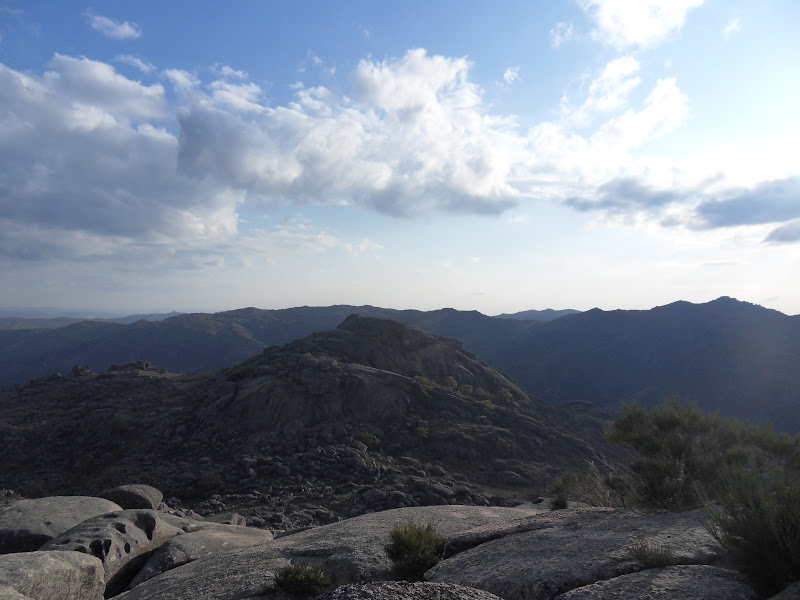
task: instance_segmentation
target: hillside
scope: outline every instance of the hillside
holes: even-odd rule
[[[486,316],[476,311],[439,310],[433,311],[395,310],[369,306],[302,307],[279,310],[243,309],[212,314],[183,314],[159,322],[141,321],[128,325],[83,321],[60,329],[0,331],[0,383],[26,382],[34,377],[57,372],[68,373],[72,366],[81,363],[100,373],[110,365],[146,359],[173,372],[200,372],[235,365],[271,345],[280,345],[322,330],[333,329],[350,314],[397,320],[437,335],[460,339],[466,349],[513,378],[531,394],[554,403],[587,402],[612,410],[622,401],[658,402],[671,393],[699,403],[703,408],[760,422],[770,420],[789,432],[800,432],[800,319],[727,297],[703,304],[679,302],[645,311],[591,311],[566,315],[548,322]]]
[[[668,395],[679,394],[683,400],[698,402],[702,408],[761,422],[771,420],[781,429],[796,433],[800,428],[800,316],[792,317],[755,305],[724,297],[705,304],[678,302],[646,311],[604,311],[597,309],[559,319],[529,330],[521,341],[502,350],[493,362],[510,374],[531,393],[557,403],[567,401],[589,401],[612,409],[622,401],[639,400],[646,403],[658,402]]]
[[[23,383],[34,377],[60,372],[65,373],[75,364],[87,365],[96,371],[103,371],[112,363],[119,364],[143,359],[162,366],[172,372],[197,372],[231,366],[258,352],[266,346],[283,344],[318,331],[332,329],[349,315],[355,313],[365,316],[395,319],[434,333],[460,339],[474,352],[491,361],[497,349],[514,340],[536,323],[522,321],[494,319],[474,311],[467,312],[448,309],[427,312],[410,310],[402,311],[366,306],[357,307],[341,305],[328,307],[301,307],[278,310],[247,308],[211,314],[197,313],[179,315],[160,321],[141,320],[128,325],[97,321],[83,321],[56,329],[32,329],[0,330],[0,384]]]
[[[588,408],[566,410],[533,398],[509,379],[464,349],[459,341],[433,335],[395,321],[351,316],[333,330],[320,332],[282,346],[272,346],[231,369],[196,375],[172,374],[146,363],[129,363],[100,374],[79,367],[62,377],[48,376],[0,397],[0,488],[17,489],[30,496],[61,493],[86,493],[131,480],[148,481],[171,495],[191,500],[200,511],[214,494],[269,494],[295,526],[307,517],[295,515],[306,503],[334,515],[349,516],[372,509],[442,503],[459,496],[459,503],[504,505],[503,496],[540,492],[563,469],[582,468],[597,452],[611,451],[600,438],[606,415]]]

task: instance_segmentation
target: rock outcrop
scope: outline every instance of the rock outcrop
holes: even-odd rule
[[[8,554],[0,556],[0,590],[6,587],[8,597],[13,598],[15,593],[22,597],[34,600],[101,600],[105,589],[102,563],[98,558],[77,552],[36,551],[32,552]],[[4,592],[0,591],[1,599]]]
[[[435,566],[427,575],[428,580],[484,589],[504,598],[554,598],[573,589],[642,570],[646,567],[631,557],[630,548],[640,540],[655,547],[670,546],[677,564],[711,564],[722,560],[724,553],[705,528],[701,511],[653,514],[609,509],[587,509],[558,511],[535,517],[504,532],[491,527],[467,533],[467,541],[455,539],[450,544],[463,550]]]
[[[38,550],[42,545],[78,524],[92,517],[110,512],[121,510],[119,505],[106,499],[82,496],[56,496],[36,499],[20,500],[0,510],[0,554]]]
[[[691,598],[695,600],[756,600],[758,596],[747,579],[734,571],[706,565],[680,565],[631,573],[575,589],[559,596],[559,600],[605,600],[617,598],[646,598],[650,600],[674,600],[678,598]]]
[[[413,583],[403,582],[381,582],[377,583],[347,585],[321,596],[316,600],[502,600],[493,594],[480,590],[447,584],[420,582]]]
[[[98,516],[83,522],[42,546],[42,550],[81,552],[96,557],[102,562],[106,587],[105,594],[110,597],[123,590],[139,570],[149,554],[158,548],[171,538],[184,532],[162,520],[156,511],[139,509],[129,509]]]
[[[758,597],[749,579],[734,571],[727,556],[705,529],[701,512],[657,513],[616,509],[574,509],[552,512],[539,506],[511,508],[452,505],[413,507],[369,513],[332,524],[284,532],[275,538],[271,531],[176,516],[177,511],[161,504],[161,511],[129,509],[92,517],[44,545],[40,551],[0,555],[0,600],[33,599],[99,600],[104,597],[122,600],[251,600],[289,597],[275,587],[276,573],[285,567],[306,562],[323,567],[334,579],[358,582],[326,593],[319,600],[456,600],[603,600],[637,598],[660,600],[754,600]],[[444,557],[425,576],[425,583],[393,582],[389,562],[384,550],[393,526],[409,522],[434,525],[446,541]],[[656,568],[635,558],[630,549],[644,544],[656,548],[670,548],[670,565]],[[780,598],[789,598],[793,592],[789,587]]]
[[[150,509],[154,510],[158,509],[163,497],[163,493],[159,490],[151,486],[142,484],[129,484],[112,488],[105,490],[99,494],[100,497],[108,499],[118,504],[124,509]]]

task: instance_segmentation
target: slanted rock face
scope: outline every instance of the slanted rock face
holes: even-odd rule
[[[673,549],[676,561],[683,564],[708,564],[723,556],[723,551],[706,530],[701,511],[655,514],[605,509],[591,509],[576,511],[559,511],[530,518],[527,523],[510,528],[505,532],[494,527],[469,533],[464,538],[450,541],[460,552],[436,565],[425,577],[430,581],[452,583],[486,590],[507,599],[550,599],[573,589],[644,569],[643,565],[632,559],[628,550],[640,537],[655,545],[668,545]]]
[[[115,512],[90,519],[67,531],[43,546],[41,550],[75,551],[95,556],[102,561],[105,576],[107,597],[121,592],[146,560],[146,556],[169,539],[184,532],[162,520],[156,511],[135,509]]]
[[[316,600],[502,600],[493,594],[481,590],[448,584],[421,582],[412,583],[406,582],[378,582],[380,583],[358,584],[347,585],[321,596]]]
[[[392,526],[409,520],[423,524],[432,521],[443,535],[449,537],[488,523],[503,523],[508,526],[534,514],[535,509],[496,508],[448,505],[444,506],[410,508],[371,513],[329,525],[313,528],[279,538],[268,544],[239,549],[181,566],[147,581],[120,595],[118,600],[187,600],[201,598],[220,600],[240,600],[251,596],[257,597],[274,583],[274,574],[282,567],[305,560],[323,564],[330,570],[355,580],[388,579],[390,575],[390,563],[384,551]]]
[[[32,600],[29,596],[25,596],[21,594],[12,588],[8,586],[4,585],[0,585],[0,600]]]
[[[13,590],[21,597],[33,600],[102,600],[105,586],[103,568],[100,560],[95,557],[76,552],[37,551],[33,552],[0,555],[0,598],[16,598],[12,593],[4,597],[2,590],[4,586]]]
[[[649,600],[756,600],[758,596],[745,577],[733,571],[706,565],[683,565],[649,570],[624,575],[572,590],[558,597],[559,600],[604,600],[616,598],[645,598]]]
[[[163,493],[152,486],[140,484],[129,484],[107,489],[100,493],[100,497],[108,499],[116,503],[124,509],[150,509],[154,510],[158,509],[163,497]]]
[[[118,504],[106,499],[83,496],[54,496],[44,498],[21,500],[0,511],[0,554],[38,550],[42,545],[71,528],[86,520],[99,515],[121,510]]]
[[[187,533],[174,537],[165,543],[153,553],[128,586],[132,588],[162,573],[193,561],[218,555],[236,549],[267,543],[273,540],[272,532],[259,529],[217,523],[205,521],[197,522],[175,517],[165,517],[172,524],[180,527]]]

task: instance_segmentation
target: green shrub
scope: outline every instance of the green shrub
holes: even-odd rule
[[[622,466],[612,464],[601,459],[599,468],[595,462],[589,462],[587,471],[581,472],[566,472],[560,476],[552,487],[551,491],[590,506],[597,506],[622,508],[626,507],[631,491],[631,485],[630,477]]]
[[[444,380],[444,382],[443,386],[451,390],[455,390],[458,386],[458,382],[451,376],[446,376]]]
[[[567,496],[565,492],[559,492],[550,500],[549,505],[550,509],[554,511],[559,510],[568,509],[568,500]]]
[[[440,559],[444,546],[444,540],[436,530],[434,525],[430,522],[423,526],[412,522],[397,524],[390,532],[390,541],[384,547],[386,553],[392,564],[392,571],[397,577],[410,581],[421,581],[425,572],[434,566]]]
[[[770,465],[783,465],[796,461],[800,452],[800,440],[772,431],[770,427],[744,424],[735,419],[724,419],[718,414],[705,414],[694,404],[682,405],[674,397],[661,405],[648,409],[635,403],[623,406],[622,415],[611,423],[606,432],[609,441],[633,450],[637,455],[630,466],[639,503],[660,508],[677,509],[701,505],[703,497],[708,495],[717,485],[721,473],[730,468],[764,468]]]
[[[794,581],[800,580],[800,478],[779,468],[765,474],[745,469],[731,469],[725,472],[716,495],[717,501],[706,504],[707,524],[710,532],[737,562],[742,570],[754,577],[758,581],[766,595],[771,595]]]
[[[275,589],[295,595],[315,596],[333,584],[331,576],[320,565],[311,565],[304,561],[298,564],[286,566],[278,570],[275,576]]]
[[[647,568],[661,568],[677,564],[674,551],[670,546],[664,545],[654,544],[643,538],[638,538],[628,549],[629,553],[631,557],[641,563]]]
[[[413,430],[413,434],[419,439],[424,441],[428,438],[429,434],[429,430],[427,427],[419,426]]]

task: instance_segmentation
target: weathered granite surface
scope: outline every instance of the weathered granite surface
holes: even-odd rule
[[[44,498],[20,500],[0,510],[0,554],[38,550],[42,545],[83,521],[98,515],[120,510],[120,506],[106,499],[84,496],[53,496]]]
[[[364,584],[353,584],[344,586],[318,597],[318,600],[502,600],[493,594],[480,590],[448,584],[421,582],[414,583],[402,582],[380,582]]]
[[[160,514],[155,511],[139,509],[128,509],[91,518],[55,538],[43,546],[41,550],[72,551],[93,555],[101,560],[105,575],[106,596],[111,596],[123,590],[145,562],[149,554],[158,548],[171,538],[184,532],[160,519]]]
[[[105,586],[103,569],[99,558],[76,552],[36,551],[32,552],[8,554],[0,556],[0,590],[4,586],[32,600],[102,600]],[[16,597],[7,590],[6,595],[10,598]]]
[[[487,541],[444,560],[426,574],[426,579],[484,589],[509,600],[520,599],[550,599],[576,588],[641,570],[645,567],[630,557],[629,548],[633,543],[642,538],[655,545],[667,545],[673,548],[676,562],[687,564],[709,564],[721,559],[724,553],[705,529],[701,511],[651,514],[642,512],[607,509],[587,509],[558,511],[529,518],[528,522],[511,529],[511,534]]]
[[[758,596],[747,579],[737,572],[708,565],[683,565],[656,569],[650,569],[624,575],[579,588],[558,596],[558,600],[623,600],[636,599],[661,600],[756,600]]]
[[[371,513],[329,525],[309,529],[279,538],[267,544],[232,551],[227,553],[184,565],[145,582],[119,596],[119,600],[240,600],[251,595],[256,597],[272,586],[275,572],[284,566],[304,560],[319,564],[354,581],[390,578],[390,563],[383,550],[393,526],[409,520],[420,523],[433,522],[444,536],[451,536],[491,522],[502,521],[509,524],[537,513],[537,509],[525,509],[444,505],[435,507],[420,507]]]

